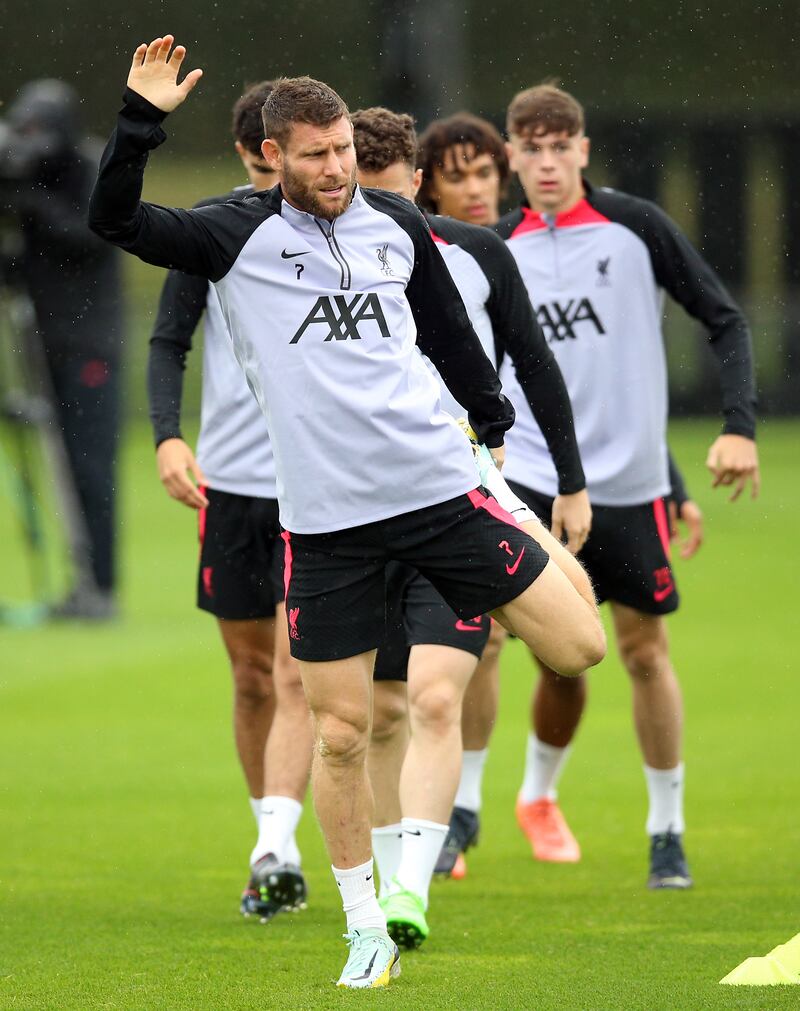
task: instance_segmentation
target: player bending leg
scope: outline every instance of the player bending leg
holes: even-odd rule
[[[707,328],[711,345],[720,362],[724,425],[706,460],[716,485],[733,485],[735,500],[750,480],[755,496],[759,480],[755,433],[755,389],[749,331],[743,315],[712,270],[673,223],[655,204],[619,192],[595,189],[581,176],[590,156],[581,107],[573,97],[555,87],[544,85],[517,94],[508,110],[509,156],[525,191],[526,203],[499,223],[498,232],[507,239],[568,383],[594,515],[593,530],[580,554],[601,600],[610,601],[619,651],[631,678],[635,726],[644,760],[649,799],[650,888],[686,888],[692,883],[682,848],[683,824],[682,695],[670,660],[664,616],[678,608],[678,596],[669,556],[669,527],[664,499],[670,488],[666,440],[667,384],[661,327],[661,294],[666,291]],[[509,437],[507,478],[512,487],[542,518],[548,517],[557,485],[540,428],[521,402],[517,424]],[[518,817],[528,835],[536,807],[527,798],[553,786],[582,709],[580,682],[564,680],[543,661],[540,684],[572,700],[560,705],[568,715],[553,748],[531,741]],[[548,693],[539,690],[534,700],[534,722]],[[503,375],[514,399],[514,378],[507,369]]]
[[[312,744],[310,719],[296,662],[290,656],[283,601],[283,543],[280,537],[274,461],[266,425],[231,350],[230,339],[217,297],[206,279],[171,270],[164,285],[150,348],[148,390],[160,476],[171,496],[200,511],[201,549],[198,580],[198,607],[215,615],[231,664],[234,688],[234,732],[238,754],[250,794],[250,804],[259,830],[250,861],[252,874],[241,900],[241,913],[266,920],[283,908],[300,909],[307,895],[294,835],[308,783]],[[276,185],[277,174],[264,163],[260,150],[263,132],[260,108],[273,87],[269,81],[251,87],[233,106],[234,142],[251,183],[204,205],[244,196]],[[195,328],[205,313],[201,430],[198,445],[198,462],[181,435],[180,420],[183,371]]]
[[[382,901],[391,935],[402,945],[419,945],[428,935],[426,916],[430,879],[445,840],[461,762],[460,720],[462,696],[487,641],[490,621],[486,615],[461,621],[427,579],[406,566],[396,566],[387,580],[387,602],[391,616],[389,640],[379,651],[375,669],[374,740],[369,763],[377,803],[373,846],[378,856]],[[516,371],[528,402],[549,435],[548,444],[571,497],[583,503],[588,520],[590,513],[565,387],[531,309],[519,272],[503,243],[488,230],[430,215],[426,218],[489,358],[508,353],[520,365]],[[353,121],[359,184],[393,192],[414,201],[422,178],[415,166],[417,141],[412,118],[380,107],[354,113]],[[408,750],[401,690],[396,683],[407,679],[411,734]],[[465,410],[441,383],[442,403],[449,412],[460,416]],[[588,580],[581,574],[583,592],[593,601]],[[537,521],[534,535],[541,539],[544,532]]]
[[[425,352],[468,412],[472,427],[499,460],[514,413],[464,311],[463,304],[422,218],[408,201],[390,194],[358,189],[350,117],[344,101],[325,84],[306,78],[280,80],[264,105],[264,159],[281,174],[281,185],[261,195],[187,211],[140,202],[147,153],[165,140],[161,122],[184,100],[201,74],[195,70],[176,83],[185,51],[168,35],[136,50],[117,127],[106,149],[91,204],[90,225],[103,236],[148,261],[202,275],[213,282],[241,366],[266,418],[275,456],[280,517],[286,545],[286,600],[292,655],[299,659],[304,688],[314,718],[317,742],[312,772],[315,804],[347,918],[350,953],[338,985],[355,988],[383,986],[399,971],[399,954],[376,898],[371,853],[372,798],[365,766],[371,716],[372,667],[383,633],[385,565],[405,561],[427,576],[462,619],[491,611],[559,672],[570,676],[602,659],[606,643],[596,610],[574,587],[537,541],[525,533],[477,487],[470,446],[439,404],[438,385],[417,351]]]

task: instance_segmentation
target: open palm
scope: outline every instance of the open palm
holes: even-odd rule
[[[174,42],[174,36],[168,35],[154,40],[148,45],[142,44],[135,51],[127,83],[128,87],[164,112],[171,112],[184,101],[202,75],[202,70],[196,69],[187,74],[181,83],[177,84],[177,78],[186,53],[185,46],[176,46],[170,56],[170,50]]]

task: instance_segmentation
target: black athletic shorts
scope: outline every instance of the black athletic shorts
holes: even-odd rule
[[[385,567],[392,560],[410,564],[431,582],[461,620],[466,621],[500,607],[521,594],[541,573],[549,558],[547,552],[517,525],[513,518],[480,488],[448,501],[376,522],[334,532],[317,534],[286,533],[286,604],[292,655],[301,660],[322,661],[345,658],[380,647],[385,635]]]
[[[417,645],[443,645],[462,650],[480,658],[489,637],[491,619],[485,614],[469,619],[459,618],[429,581],[415,569],[402,563],[392,562],[386,568],[386,636],[378,651],[373,675],[375,680],[407,680],[407,667],[411,647]]]
[[[210,504],[199,513],[200,554],[197,597],[198,607],[222,619],[245,620],[274,617],[277,604],[283,600],[283,569],[284,549],[278,517],[278,504],[276,500],[238,495],[212,489],[203,489]]]
[[[653,502],[635,506],[592,506],[593,513],[592,528],[588,539],[578,556],[590,576],[599,601],[614,601],[648,614],[661,615],[678,610],[679,597],[670,561],[669,526],[665,499],[659,498]],[[550,524],[553,499],[512,481],[508,481],[509,486],[537,515],[546,525]]]

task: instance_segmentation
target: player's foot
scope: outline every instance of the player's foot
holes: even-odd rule
[[[519,825],[531,844],[534,858],[541,861],[554,862],[578,862],[581,856],[580,847],[568,826],[557,804],[548,798],[542,798],[527,804],[518,799],[516,807],[516,814]]]
[[[362,930],[354,929],[344,936],[350,948],[348,959],[336,986],[348,988],[375,988],[388,986],[391,979],[400,975],[400,953],[398,947],[385,931],[375,928],[367,928]]]
[[[49,615],[52,620],[63,621],[71,620],[100,622],[111,621],[118,617],[118,610],[113,595],[109,592],[94,588],[86,587],[73,589],[67,596],[57,603],[50,605]]]
[[[287,862],[281,863],[274,854],[268,853],[253,864],[251,871],[251,884],[258,890],[261,901],[275,903],[281,910],[296,911],[306,908],[307,886],[300,867]]]
[[[242,894],[240,902],[240,912],[245,918],[256,917],[263,923],[269,922],[281,909],[281,905],[269,899],[262,899],[260,890],[252,878],[251,878]]]
[[[693,883],[682,846],[681,837],[669,831],[651,836],[650,863],[650,872],[647,884],[650,889],[689,889]]]
[[[466,875],[466,864],[462,855],[472,846],[478,845],[480,822],[478,813],[459,807],[454,807],[451,816],[448,833],[437,860],[434,871],[435,875],[452,877],[457,879],[462,878]]]
[[[398,889],[381,899],[380,904],[386,916],[388,933],[394,942],[401,947],[408,949],[419,947],[429,935],[429,929],[425,915],[425,906],[422,898],[414,893],[402,888],[395,877],[392,882]]]

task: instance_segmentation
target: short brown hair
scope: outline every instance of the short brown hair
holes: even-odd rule
[[[510,176],[509,164],[503,140],[498,130],[487,120],[466,112],[462,112],[441,120],[436,120],[429,125],[420,137],[417,160],[417,166],[422,169],[423,179],[418,198],[419,204],[426,209],[434,212],[438,209],[431,195],[434,168],[445,169],[445,153],[453,147],[460,146],[468,160],[483,154],[489,154],[493,159],[499,172],[501,193],[505,193]]]
[[[264,129],[262,117],[262,109],[263,105],[275,86],[275,82],[268,80],[249,85],[234,105],[232,115],[232,133],[235,140],[241,143],[246,150],[255,155],[261,156],[261,145],[264,138]]]
[[[417,152],[417,137],[413,118],[409,115],[396,113],[384,107],[374,107],[357,111],[353,114],[354,140],[359,168],[368,172],[377,173],[398,162],[404,162],[414,172]]]
[[[508,108],[506,126],[509,135],[523,136],[565,132],[570,136],[582,133],[585,125],[584,111],[582,105],[571,95],[562,89],[553,81],[546,81],[541,84],[519,92],[512,100]]]
[[[277,78],[273,88],[263,105],[262,116],[265,136],[283,147],[291,134],[291,123],[305,123],[317,126],[326,126],[343,117],[350,117],[347,105],[339,95],[326,84],[306,76],[294,78]]]

